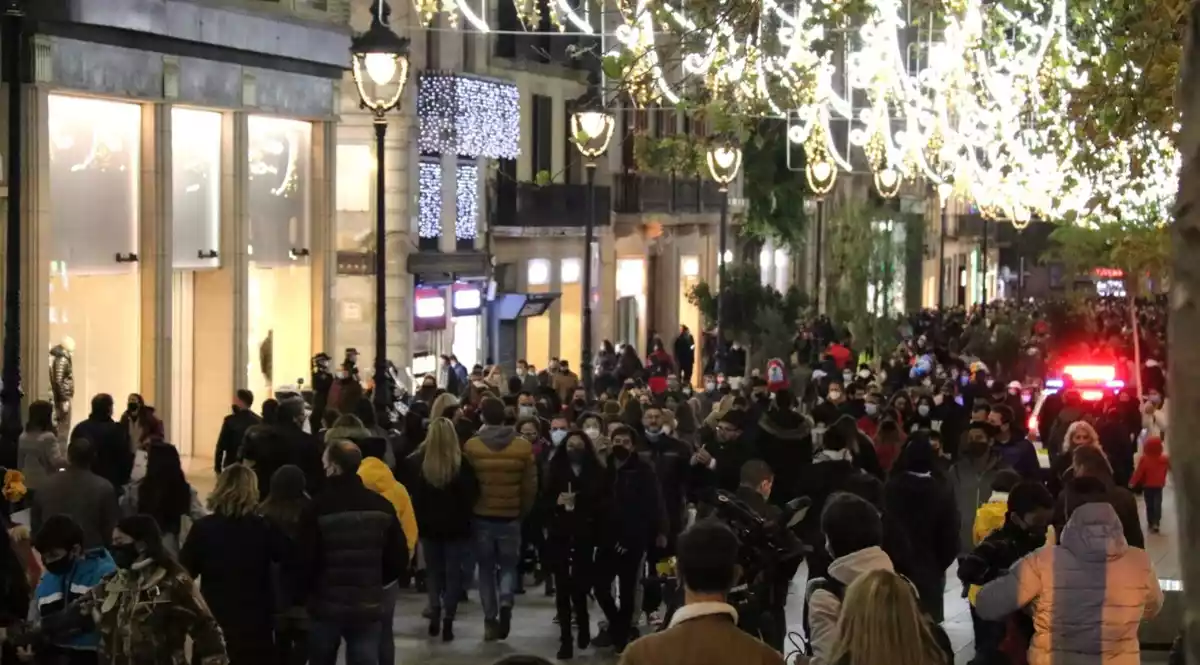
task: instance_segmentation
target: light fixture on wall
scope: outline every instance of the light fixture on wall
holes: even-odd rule
[[[387,381],[386,310],[386,277],[385,170],[384,163],[387,122],[386,114],[399,106],[407,82],[409,66],[409,39],[395,34],[389,24],[391,10],[385,0],[376,0],[372,8],[371,24],[366,32],[353,37],[351,43],[352,74],[358,91],[362,108],[370,110],[374,117],[376,158],[376,229],[375,240],[376,318],[375,322],[376,332],[375,382],[373,395],[377,413],[387,413],[391,404]]]

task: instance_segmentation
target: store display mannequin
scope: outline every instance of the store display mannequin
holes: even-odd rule
[[[59,437],[64,440],[69,436],[71,423],[71,404],[75,391],[73,372],[73,353],[75,349],[75,341],[69,336],[62,339],[61,343],[50,349],[50,379],[52,391],[52,395]]]

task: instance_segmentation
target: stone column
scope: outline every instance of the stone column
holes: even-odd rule
[[[22,110],[24,127],[22,202],[22,253],[21,368],[24,393],[23,410],[32,401],[48,397],[50,392],[46,353],[51,346],[49,323],[49,302],[50,260],[52,221],[51,217],[48,89],[40,86],[27,86]],[[72,402],[73,422],[86,417],[90,395],[77,395]]]
[[[336,358],[338,354],[329,347],[333,342],[336,317],[333,288],[337,270],[336,237],[336,125],[331,122],[317,122],[313,128],[310,164],[312,164],[311,177],[312,195],[310,201],[311,211],[308,246],[310,250],[311,280],[311,352],[325,351]]]
[[[250,354],[248,346],[249,324],[248,300],[249,278],[249,242],[248,135],[247,114],[241,111],[224,114],[223,139],[221,217],[221,257],[222,271],[230,282],[231,332],[233,339],[231,354],[233,389],[247,385]]]
[[[561,318],[563,305],[561,297],[555,300],[547,314],[550,318],[549,327],[549,358],[560,357],[561,349]],[[550,251],[550,259],[550,293],[562,293],[563,284],[562,279],[562,260],[556,251]],[[573,370],[580,369],[573,366]],[[577,360],[573,364],[577,364]]]
[[[170,104],[149,104],[142,107],[141,177],[140,181],[139,260],[141,299],[141,327],[140,390],[148,404],[154,405],[168,432],[173,414],[172,393],[173,258],[172,227],[173,182],[172,163],[172,114]]]

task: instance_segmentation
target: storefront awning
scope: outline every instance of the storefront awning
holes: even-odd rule
[[[561,293],[497,293],[491,305],[495,310],[498,320],[507,321],[540,316],[546,312],[556,299],[560,297]]]

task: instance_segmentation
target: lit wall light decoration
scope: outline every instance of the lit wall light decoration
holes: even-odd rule
[[[837,178],[837,167],[828,161],[823,160],[811,161],[806,165],[806,179],[811,192],[818,197],[826,195],[833,187]]]
[[[461,164],[457,166],[456,177],[456,213],[455,230],[456,238],[460,240],[473,239],[478,236],[478,166],[471,164]]]
[[[441,167],[439,163],[424,161],[420,163],[419,173],[418,238],[438,238],[441,234]]]
[[[730,140],[712,145],[707,152],[707,162],[710,174],[714,180],[723,187],[727,187],[736,179],[742,164],[742,150]]]
[[[899,172],[889,166],[883,169],[875,172],[874,179],[877,189],[882,196],[886,198],[894,198],[899,192],[900,187],[902,183],[902,179]]]
[[[427,154],[451,154],[468,157],[484,157],[494,159],[516,159],[520,153],[520,97],[517,85],[507,82],[428,72],[420,77],[417,105],[417,111],[420,122],[418,143],[420,151]]]

